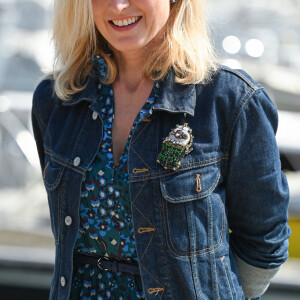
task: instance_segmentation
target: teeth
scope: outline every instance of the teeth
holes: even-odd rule
[[[134,17],[130,18],[121,20],[115,20],[117,21],[112,20],[113,24],[118,26],[121,27],[129,25],[135,23],[136,21],[140,19],[140,17]]]

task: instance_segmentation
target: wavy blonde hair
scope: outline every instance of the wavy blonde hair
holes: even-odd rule
[[[55,51],[54,77],[55,81],[55,91],[59,98],[66,100],[72,95],[84,89],[87,77],[92,67],[92,56],[99,52],[107,62],[107,75],[103,83],[109,84],[113,83],[117,75],[117,65],[112,56],[108,55],[109,49],[108,44],[96,28],[94,23],[92,5],[92,0],[54,0],[54,13],[53,36]],[[144,65],[143,74],[147,79],[158,80],[165,76],[169,68],[173,66],[176,76],[176,81],[183,84],[204,83],[210,79],[212,73],[217,70],[217,59],[209,37],[203,4],[204,0],[179,0],[171,5],[170,14],[166,26],[166,30],[163,41],[146,59]]]

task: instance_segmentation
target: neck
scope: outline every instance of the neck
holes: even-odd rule
[[[143,71],[143,66],[144,56],[139,52],[117,52],[116,56],[118,67],[118,75],[116,79],[116,82],[124,84],[129,90],[133,91],[137,89],[143,80],[145,80],[142,73]]]

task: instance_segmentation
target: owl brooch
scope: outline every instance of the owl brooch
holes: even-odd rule
[[[175,170],[179,168],[181,164],[181,160],[189,153],[193,150],[192,145],[193,140],[192,129],[185,122],[184,125],[176,125],[176,128],[172,129],[167,137],[163,141],[161,150],[158,156],[157,161],[159,163],[166,169],[170,169]]]

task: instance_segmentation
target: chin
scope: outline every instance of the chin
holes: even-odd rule
[[[113,45],[113,49],[119,52],[126,52],[139,51],[145,48],[146,46],[146,44],[132,44],[122,45],[118,44],[120,45]]]

